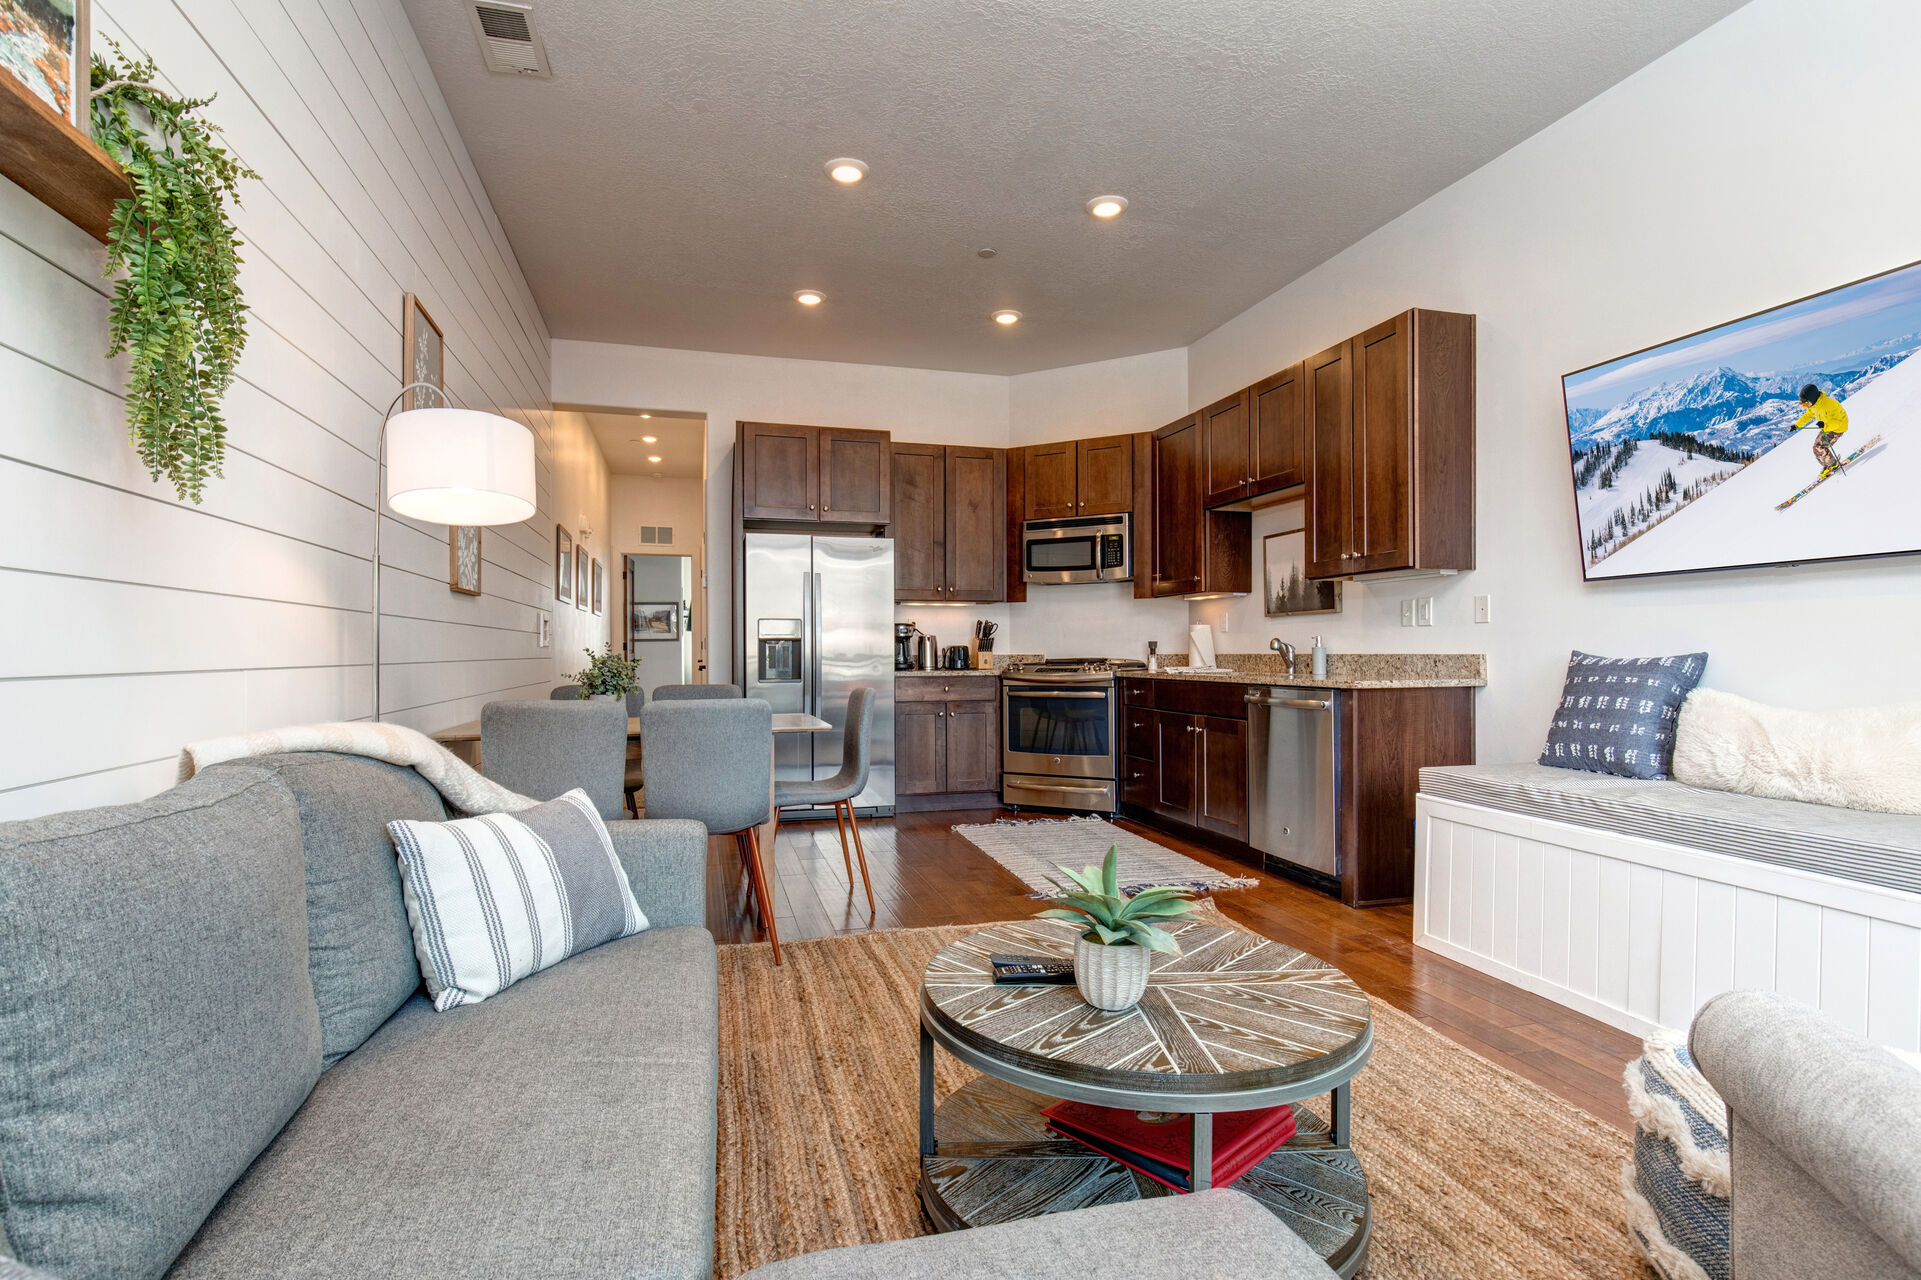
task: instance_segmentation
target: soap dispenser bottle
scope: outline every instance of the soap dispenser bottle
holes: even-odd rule
[[[1328,674],[1328,654],[1320,635],[1316,635],[1312,637],[1311,660],[1311,669],[1313,678],[1320,679],[1326,679]]]

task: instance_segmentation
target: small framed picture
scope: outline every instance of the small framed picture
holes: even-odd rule
[[[402,336],[403,342],[402,374],[403,384],[427,383],[444,390],[444,338],[442,332],[417,296],[411,292],[404,295]],[[406,410],[445,406],[446,402],[443,397],[418,389],[407,394],[401,407]]]
[[[68,123],[90,138],[91,20],[89,0],[0,0],[0,74],[10,74]]]
[[[555,597],[561,603],[571,603],[573,599],[574,557],[571,537],[563,527],[557,525],[555,547]]]
[[[592,606],[591,611],[594,616],[603,616],[605,612],[604,581],[604,572],[602,563],[596,558],[591,561],[591,590]]]
[[[642,602],[633,605],[633,637],[638,640],[677,640],[680,636],[680,606],[678,602]]]
[[[574,602],[578,610],[587,612],[590,608],[590,558],[584,543],[577,546],[574,561]]]
[[[1269,617],[1338,612],[1342,609],[1342,584],[1338,581],[1317,581],[1306,578],[1305,503],[1295,505],[1285,527],[1263,538],[1264,613]]]
[[[481,549],[481,528],[476,526],[449,526],[449,586],[452,591],[473,596],[481,595],[482,554]]]

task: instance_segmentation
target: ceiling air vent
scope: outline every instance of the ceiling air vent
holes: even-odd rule
[[[545,78],[552,78],[546,52],[530,6],[499,0],[478,0],[470,7],[470,20],[488,70],[496,73]]]

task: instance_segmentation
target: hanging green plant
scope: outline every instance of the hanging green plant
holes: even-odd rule
[[[246,339],[246,307],[238,283],[239,237],[227,215],[227,201],[238,202],[239,179],[259,177],[216,144],[217,127],[194,114],[213,99],[177,99],[152,85],[157,70],[152,60],[121,63],[121,47],[109,39],[115,57],[93,58],[91,114],[93,137],[126,171],[134,193],[116,204],[109,233],[106,274],[117,277],[110,314],[110,355],[130,354],[126,399],[130,439],[155,480],[165,475],[182,499],[200,503],[207,478],[220,476],[226,435],[221,405]]]

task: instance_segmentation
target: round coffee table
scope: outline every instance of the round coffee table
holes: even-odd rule
[[[1371,1225],[1366,1177],[1349,1146],[1350,1082],[1372,1054],[1368,999],[1350,979],[1318,958],[1248,932],[1197,922],[1173,925],[1182,955],[1154,954],[1146,996],[1133,1010],[1108,1014],[1084,1004],[1074,986],[994,985],[989,956],[1004,953],[1071,958],[1076,929],[1065,922],[1037,919],[992,927],[949,945],[931,959],[923,976],[920,1023],[920,1199],[936,1228],[944,1231],[1095,1205],[1175,1194],[1170,1188],[1047,1129],[1039,1111],[1057,1098],[1143,1111],[1192,1113],[1194,1189],[1206,1189],[1212,1164],[1212,1114],[1295,1103],[1297,1135],[1233,1185],[1263,1203],[1319,1252],[1340,1276],[1351,1276],[1364,1261]],[[934,1045],[985,1073],[933,1107]],[[1297,1103],[1330,1094],[1326,1120]]]

